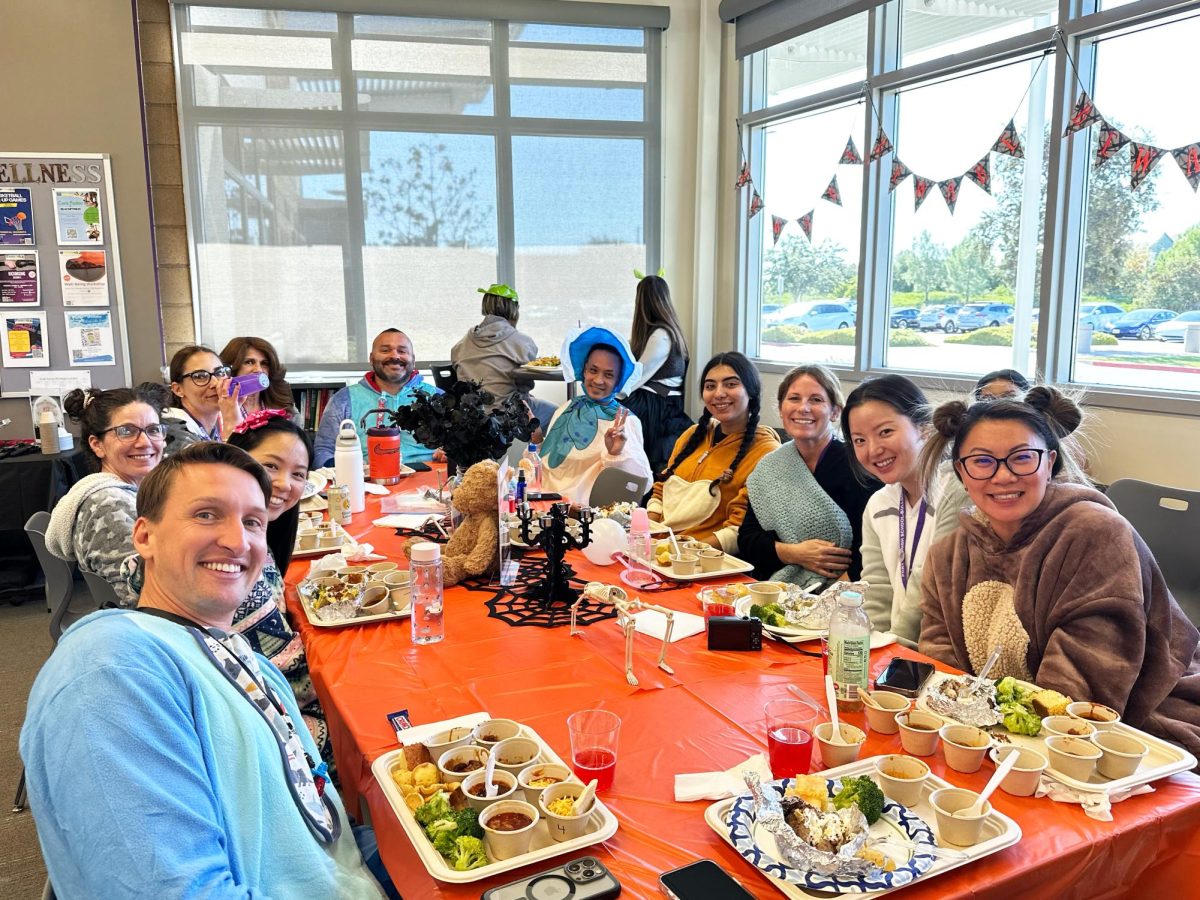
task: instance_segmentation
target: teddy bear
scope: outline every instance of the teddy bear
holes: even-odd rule
[[[442,553],[444,585],[454,585],[466,577],[493,573],[497,570],[499,561],[498,502],[497,486],[498,466],[495,461],[485,460],[471,466],[466,472],[461,483],[453,492],[453,506],[464,517],[444,548]],[[412,545],[427,540],[423,538],[411,538],[404,545],[405,556],[411,558]]]

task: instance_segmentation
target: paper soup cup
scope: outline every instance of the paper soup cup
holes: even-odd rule
[[[536,763],[526,767],[518,774],[518,784],[524,792],[527,802],[537,805],[543,791],[553,784],[534,785],[530,782],[554,779],[552,784],[577,780],[569,768],[562,765],[550,763]]]
[[[679,555],[673,555],[670,557],[671,567],[674,573],[680,575],[691,575],[695,573],[699,560],[698,556],[694,553],[686,551]]]
[[[1122,719],[1116,710],[1104,705],[1087,701],[1077,701],[1067,705],[1067,715],[1076,718],[1089,722],[1098,731],[1105,731],[1110,730]]]
[[[495,797],[489,798],[473,791],[479,791],[481,786],[486,791],[485,770],[476,770],[462,780],[461,787],[469,806],[477,812],[481,813],[494,803],[513,798],[518,788],[516,777],[498,769],[493,772],[493,783],[499,787],[499,792]]]
[[[534,835],[534,829],[541,818],[537,808],[523,801],[510,799],[492,803],[479,816],[479,823],[484,832],[484,840],[489,857],[493,860],[505,860],[528,852]],[[522,814],[531,820],[528,825],[515,830],[501,830],[494,827],[491,823],[498,817],[508,813]]]
[[[832,722],[821,722],[813,729],[821,754],[822,761],[825,768],[832,768],[850,763],[857,759],[867,735],[862,730],[845,722],[840,723],[840,735],[845,744],[837,744],[830,742],[833,735]]]
[[[939,734],[943,743],[943,753],[947,764],[956,771],[969,774],[978,771],[992,740],[988,733],[974,726],[959,724],[947,724],[940,729]]]
[[[943,723],[939,716],[919,710],[911,710],[896,716],[896,721],[900,731],[902,746],[906,752],[916,756],[930,756],[934,754],[939,740],[938,731]]]
[[[548,827],[549,832],[554,841],[560,842],[580,837],[586,833],[591,810],[595,803],[593,799],[588,811],[582,814],[566,815],[552,811],[549,807],[553,802],[566,798],[578,799],[585,789],[584,785],[568,782],[564,782],[545,788],[539,797],[539,807]]]
[[[398,563],[391,561],[385,561],[372,564],[366,567],[369,573],[383,575],[396,570],[399,568]]]
[[[725,555],[723,551],[713,548],[708,548],[698,552],[701,571],[712,572],[721,570],[724,565],[724,559]]]
[[[753,603],[760,606],[772,604],[778,602],[782,593],[780,585],[776,582],[756,582],[747,586]]]
[[[377,615],[391,612],[391,606],[389,592],[386,586],[381,584],[370,584],[363,592],[360,604],[361,615]]]
[[[905,807],[913,807],[919,803],[923,795],[925,783],[930,773],[930,768],[925,762],[914,757],[896,754],[880,757],[876,763],[876,774],[881,788],[887,797]]]
[[[496,768],[510,772],[515,777],[519,772],[535,762],[539,761],[541,749],[538,743],[530,738],[522,737],[513,737],[504,740],[495,745],[491,751],[496,758]]]
[[[1055,771],[1083,783],[1090,779],[1102,754],[1102,749],[1089,741],[1076,737],[1052,736],[1045,741],[1051,765]]]
[[[488,719],[474,727],[473,742],[485,748],[490,749],[504,740],[513,737],[519,736],[522,732],[521,725],[512,719]]]
[[[893,692],[877,691],[863,694],[864,709],[871,731],[882,734],[895,734],[900,730],[896,720],[896,715],[908,711],[912,702],[907,698]]]
[[[953,814],[974,805],[979,798],[979,794],[973,791],[955,788],[943,788],[930,793],[929,802],[935,813],[939,837],[946,843],[961,847],[972,846],[980,841],[985,820],[991,812],[991,803],[985,801],[980,815],[972,817],[961,817]]]
[[[1130,776],[1136,771],[1147,754],[1149,749],[1146,744],[1128,735],[1110,731],[1096,733],[1092,739],[1103,753],[1096,766],[1100,774],[1106,778],[1114,780]]]
[[[422,742],[428,750],[433,759],[439,759],[441,755],[450,750],[465,746],[470,742],[473,729],[468,726],[457,726],[434,735]]]
[[[1007,745],[993,747],[989,754],[993,762],[998,765],[1010,754],[1015,752],[1020,754],[1017,762],[1000,784],[1000,789],[1013,796],[1023,797],[1032,796],[1038,787],[1042,773],[1048,765],[1048,759],[1041,753],[1035,750]]]
[[[438,758],[438,767],[443,776],[443,782],[460,782],[473,771],[483,768],[486,764],[489,752],[486,748],[470,745],[455,748],[447,751]],[[478,765],[471,765],[477,761]]]
[[[1081,718],[1065,715],[1063,716],[1050,716],[1042,719],[1042,726],[1049,736],[1071,736],[1085,738],[1089,738],[1097,732],[1094,724]]]

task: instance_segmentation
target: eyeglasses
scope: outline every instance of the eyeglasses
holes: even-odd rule
[[[967,475],[975,480],[988,480],[995,476],[1001,464],[1005,465],[1014,476],[1026,476],[1034,474],[1040,468],[1043,456],[1048,450],[1035,448],[1028,448],[1014,451],[1004,457],[996,457],[986,454],[976,454],[960,457],[958,461]]]
[[[103,430],[101,434],[112,432],[119,441],[127,443],[135,441],[141,434],[145,434],[150,440],[155,441],[164,440],[166,433],[166,428],[160,424],[152,424],[144,428],[131,424],[122,424]]]
[[[181,379],[191,379],[194,384],[198,387],[206,387],[214,377],[219,378],[229,377],[231,374],[231,369],[226,366],[221,366],[211,371],[203,370],[196,370],[182,374]]]

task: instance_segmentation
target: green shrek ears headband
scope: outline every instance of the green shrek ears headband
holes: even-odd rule
[[[489,294],[494,295],[511,300],[515,303],[519,303],[518,293],[506,284],[493,284],[487,288],[478,288],[477,292],[484,294]]]
[[[646,277],[644,273],[635,268],[633,271],[635,278],[639,281]],[[657,276],[661,278],[665,276],[665,271],[661,266],[657,271]]]

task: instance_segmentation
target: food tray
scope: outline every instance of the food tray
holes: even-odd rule
[[[411,601],[402,609],[372,615],[360,616],[350,619],[335,621],[326,621],[321,619],[311,607],[308,598],[297,587],[297,594],[301,605],[310,624],[317,628],[341,628],[392,620],[397,620],[407,618],[411,615]]]
[[[1113,794],[1196,768],[1196,757],[1184,749],[1122,722],[1112,725],[1112,731],[1135,738],[1148,746],[1149,752],[1137,770],[1130,776],[1113,780],[1105,778],[1096,771],[1087,782],[1073,778],[1053,768],[1053,760],[1044,773],[1064,785],[1080,791]],[[987,730],[1004,736],[1010,744],[1023,748],[1034,749],[1050,759],[1043,736],[1030,736],[1010,733],[1000,725]],[[917,701],[917,706],[930,712],[934,712],[925,702],[927,692],[935,685],[953,676],[943,673],[935,673],[926,684]],[[1037,686],[1021,680],[1021,686],[1038,690]],[[993,741],[993,745],[1003,745],[1004,741]],[[933,713],[945,719],[951,718],[940,713]]]
[[[686,583],[716,578],[726,578],[751,572],[753,571],[753,565],[726,553],[722,560],[722,568],[712,572],[697,571],[690,575],[684,575],[676,574],[671,565],[660,566],[654,558],[642,563],[658,574],[670,580]]]
[[[350,550],[357,550],[358,544],[345,530],[340,524],[335,522],[334,525],[335,533],[341,536],[342,543],[336,547],[316,547],[302,550],[299,545],[299,535],[297,534],[296,543],[292,554],[292,559],[307,559],[340,552],[349,556],[345,551]]]
[[[981,842],[969,848],[958,848],[938,841],[938,845],[962,850],[966,855],[965,859],[935,857],[932,866],[916,880],[924,881],[1002,850],[1019,842],[1022,836],[1020,826],[1010,818],[996,811],[993,806],[993,812],[985,819]],[[927,797],[935,790],[955,786],[931,772],[925,782],[921,801],[909,810],[926,823],[936,837],[938,829],[935,815]],[[728,821],[730,812],[737,797],[716,801],[705,809],[705,822],[727,843],[733,847]],[[819,891],[770,877],[749,863],[757,871],[786,896],[794,898],[828,897],[841,895],[834,891]],[[836,768],[814,773],[833,779],[846,776],[873,775],[877,757],[870,757]],[[855,897],[875,897],[901,890],[901,886],[879,890],[852,892]],[[892,856],[896,851],[889,847],[887,853]],[[897,847],[899,854],[905,852]]]
[[[618,830],[618,820],[598,796],[594,803],[589,823],[589,832],[578,838],[560,842],[553,842],[543,819],[536,827],[530,851],[506,860],[496,861],[469,871],[455,871],[435,849],[408,807],[390,775],[394,762],[404,754],[401,748],[384,754],[373,762],[372,771],[426,869],[434,879],[452,883],[467,883],[481,880],[534,863],[540,863],[558,856],[575,852],[608,839]],[[417,727],[405,732],[406,742],[411,743],[456,726],[473,726],[490,717],[486,711]],[[543,762],[567,765],[530,726],[522,724],[523,735],[536,741],[541,746]]]

